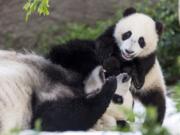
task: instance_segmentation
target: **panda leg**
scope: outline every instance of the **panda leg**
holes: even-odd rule
[[[157,89],[159,90],[148,90],[150,91],[146,94],[141,93],[140,95],[140,93],[136,93],[135,95],[144,105],[149,106],[154,106],[157,110],[157,122],[160,124],[162,124],[164,119],[166,109],[166,105],[165,94],[161,91],[163,90]]]

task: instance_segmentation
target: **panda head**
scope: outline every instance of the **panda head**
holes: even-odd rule
[[[116,77],[117,79],[117,88],[113,97],[112,101],[117,104],[123,104],[124,100],[123,102],[125,96],[130,89],[131,81],[131,77],[126,73],[121,73]]]
[[[123,59],[129,61],[135,58],[139,58],[144,57],[154,52],[156,49],[159,37],[161,35],[163,27],[161,23],[155,21],[150,17],[142,13],[137,13],[135,9],[131,8],[127,9],[126,9],[123,15],[125,16],[116,24],[116,25],[114,29],[114,33],[113,35],[117,44],[117,45],[120,50],[121,55]]]

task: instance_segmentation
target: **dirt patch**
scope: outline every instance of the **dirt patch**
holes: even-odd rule
[[[25,18],[25,14],[22,8],[25,2],[21,0],[4,0],[0,2],[0,48],[14,48],[18,49],[25,48],[34,48],[39,34],[47,29],[52,26],[57,26],[62,25],[65,23],[73,22],[77,22],[84,23],[92,25],[98,20],[105,20],[111,18],[115,13],[115,9],[119,8],[126,7],[133,3],[126,0],[50,0],[50,15],[47,17],[40,17],[36,15],[32,16],[27,24],[24,19]]]

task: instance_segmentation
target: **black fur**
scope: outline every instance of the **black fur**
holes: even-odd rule
[[[163,30],[163,24],[160,22],[156,21],[156,30],[159,36],[162,34]]]
[[[35,119],[36,121],[39,117],[42,121],[42,130],[45,131],[60,131],[75,130],[73,131],[82,130],[86,130],[92,127],[96,122],[102,115],[106,110],[115,91],[117,86],[117,82],[115,77],[110,77],[106,82],[103,87],[101,92],[95,96],[91,98],[82,97],[72,98],[67,98],[51,101],[47,101],[40,104],[36,107],[34,113],[34,117],[32,121],[32,128],[34,127]]]
[[[123,16],[125,17],[130,15],[136,13],[136,9],[133,8],[133,7],[129,7],[131,8],[128,8],[124,11]]]
[[[47,56],[47,58],[51,60],[52,62],[56,64],[60,64],[64,67],[71,70],[79,73],[82,75],[82,79],[87,76],[90,72],[88,72],[93,70],[97,65],[100,65],[99,59],[97,57],[95,51],[95,45],[93,41],[85,40],[73,40],[63,45],[59,45],[52,48]]]

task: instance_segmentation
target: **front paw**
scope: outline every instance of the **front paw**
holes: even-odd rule
[[[142,88],[144,83],[143,79],[140,78],[140,75],[136,74],[138,73],[134,71],[133,73],[132,71],[132,81],[136,89],[141,89]]]
[[[101,90],[105,82],[104,68],[103,70],[102,66],[97,66],[91,73],[87,79],[86,79],[84,83],[85,85],[85,93],[87,96],[87,98],[93,97],[99,93],[100,93]]]

